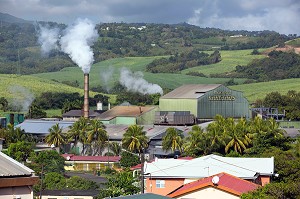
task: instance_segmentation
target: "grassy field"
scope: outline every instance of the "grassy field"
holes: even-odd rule
[[[103,78],[103,76],[109,76],[109,71],[112,71],[112,75],[108,81],[108,85],[111,86],[119,80],[120,70],[123,66],[133,71],[142,71],[144,75],[144,79],[152,83],[159,84],[161,87],[173,89],[183,84],[210,84],[219,83],[221,84],[226,82],[230,79],[226,78],[206,78],[200,77],[190,76],[183,74],[172,74],[160,73],[156,74],[145,72],[146,65],[156,59],[162,57],[128,57],[124,58],[120,58],[108,60],[94,64],[91,69],[90,76],[90,87],[93,87],[101,85],[105,85]],[[61,82],[66,80],[71,81],[78,81],[81,88],[83,85],[83,74],[79,67],[66,68],[58,72],[38,74],[33,75],[45,79],[53,80]],[[243,83],[246,79],[235,79],[235,81],[239,83]]]
[[[7,99],[11,99],[17,97],[21,97],[25,95],[33,95],[33,97],[39,95],[40,93],[49,91],[50,92],[61,92],[70,93],[77,92],[83,95],[83,89],[79,88],[75,88],[70,86],[49,80],[45,78],[41,78],[27,75],[22,76],[12,75],[8,75],[0,74],[0,97],[4,97]],[[98,93],[92,92],[90,92],[90,95],[93,96]]]
[[[300,92],[300,86],[299,88],[300,82],[300,78],[296,78],[298,79],[289,79],[273,81],[268,82],[264,82],[249,84],[230,86],[230,88],[236,90],[241,91],[243,92],[245,97],[250,101],[248,102],[253,102],[258,99],[263,99],[266,95],[268,93],[277,91],[282,94],[286,94],[289,90],[294,90],[298,92]]]
[[[185,74],[190,71],[197,71],[202,73],[206,75],[214,74],[218,74],[233,71],[237,65],[246,65],[254,59],[259,59],[265,57],[264,55],[251,55],[252,50],[238,50],[234,51],[220,51],[222,60],[219,62],[215,64],[202,66],[195,67],[181,71]],[[207,52],[210,53],[212,52]]]

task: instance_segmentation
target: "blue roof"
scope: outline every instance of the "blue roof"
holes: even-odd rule
[[[64,131],[68,129],[69,129],[69,127],[73,125],[74,122],[68,121],[56,121],[38,120],[25,120],[24,122],[15,126],[17,128],[19,127],[27,133],[34,134],[49,134],[49,129],[53,126],[58,123],[59,125],[63,130]]]

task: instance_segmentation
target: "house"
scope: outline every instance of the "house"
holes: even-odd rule
[[[71,165],[65,167],[65,170],[87,171],[94,171],[102,169],[107,167],[114,168],[120,168],[119,164],[121,157],[117,156],[79,156],[71,154],[62,154],[66,161],[64,162],[68,165]]]
[[[157,107],[153,106],[135,106],[129,105],[131,106],[116,106],[109,110],[108,110],[95,118],[98,119],[105,124],[122,124],[129,125],[136,124],[140,125],[153,124],[154,122],[154,118],[155,110],[157,110]]]
[[[176,198],[180,199],[187,198],[213,198],[236,199],[240,198],[240,195],[256,189],[261,186],[256,184],[239,178],[228,174],[223,172],[209,177],[200,179],[196,181],[183,185],[176,189],[172,192],[167,195],[172,198]]]
[[[37,183],[39,178],[38,177],[34,175],[34,171],[13,159],[1,152],[0,153],[0,199],[15,199],[19,198],[26,199],[32,199],[33,197],[33,190],[32,186]]]
[[[146,181],[146,192],[166,195],[175,189],[185,184],[220,173],[224,172],[237,177],[263,186],[270,182],[271,176],[274,176],[274,157],[268,158],[248,158],[226,157],[222,157],[214,154],[205,156],[189,160],[190,159],[157,159],[150,163],[145,163],[144,170]]]
[[[42,193],[42,199],[80,199],[96,199],[99,192],[98,190],[44,190]]]
[[[169,199],[169,197],[163,196],[156,194],[149,193],[145,193],[143,194],[139,194],[126,196],[112,197],[115,199]]]

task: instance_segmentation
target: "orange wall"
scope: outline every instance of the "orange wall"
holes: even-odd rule
[[[261,185],[264,186],[269,183],[270,183],[270,177],[268,176],[260,176]]]
[[[183,185],[184,181],[184,179],[163,179],[147,178],[146,181],[146,193],[152,193],[162,195],[166,195],[180,186]],[[156,185],[156,180],[165,180],[165,188],[157,188]]]

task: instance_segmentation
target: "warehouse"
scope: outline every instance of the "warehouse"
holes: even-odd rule
[[[184,85],[168,93],[160,98],[159,103],[159,109],[160,113],[173,112],[177,113],[180,112],[187,113],[185,112],[190,112],[190,114],[195,116],[198,121],[205,120],[209,120],[214,118],[218,114],[224,117],[230,117],[237,118],[244,117],[249,118],[249,104],[248,100],[244,97],[242,92],[238,91],[232,90],[220,84],[192,84],[188,85]]]

